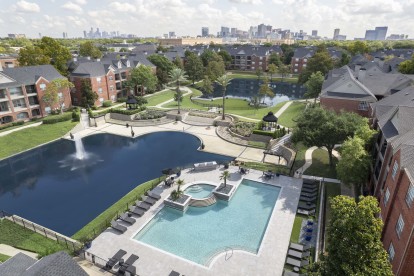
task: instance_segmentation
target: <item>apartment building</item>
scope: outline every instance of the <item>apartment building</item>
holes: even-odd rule
[[[0,66],[2,66],[4,68],[11,68],[18,67],[18,64],[17,57],[13,56],[5,55],[0,55]]]
[[[300,74],[305,69],[306,69],[309,59],[315,54],[317,50],[316,47],[300,47],[295,49],[294,54],[291,61],[291,73],[296,74]],[[332,59],[335,61],[340,59],[342,55],[342,51],[334,47],[328,47],[327,50]]]
[[[372,105],[373,106],[374,125],[379,132],[374,148],[374,172],[370,184],[370,192],[377,197],[381,211],[380,216],[384,223],[382,238],[384,247],[388,252],[394,274],[404,276],[412,275],[412,270],[414,266],[414,87],[410,86]]]
[[[242,45],[244,46],[232,47],[227,47],[226,49],[232,57],[231,69],[236,70],[249,70],[254,71],[260,68],[263,72],[268,70],[268,61],[271,53],[275,53],[282,56],[282,49],[278,46],[267,47],[258,45],[253,46],[251,45]]]
[[[32,66],[12,68],[2,68],[0,65],[0,123],[3,124],[21,120],[28,120],[33,118],[45,116],[53,110],[59,108],[59,106],[48,106],[41,100],[49,83],[56,79],[65,79],[52,65],[41,65],[39,66]],[[66,89],[61,91],[58,96],[64,98],[64,107],[67,108],[71,106],[70,90]]]

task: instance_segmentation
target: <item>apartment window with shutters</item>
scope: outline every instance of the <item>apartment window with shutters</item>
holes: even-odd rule
[[[390,196],[390,192],[388,188],[387,187],[384,197],[384,206],[386,206]]]
[[[407,192],[406,197],[405,199],[408,206],[411,207],[412,204],[414,200],[414,185],[412,184],[410,184]]]
[[[391,242],[388,250],[389,258],[389,260],[391,263],[395,255],[395,251],[392,243]]]
[[[399,239],[400,237],[402,232],[405,224],[403,218],[401,214],[400,215],[397,222],[396,227],[396,232]]]
[[[395,181],[395,177],[397,173],[399,166],[397,161],[395,161],[392,172],[392,177]]]

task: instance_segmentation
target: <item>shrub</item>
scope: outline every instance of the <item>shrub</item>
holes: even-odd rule
[[[72,121],[74,121],[79,122],[80,120],[80,113],[75,110],[73,110],[72,113]]]
[[[60,122],[67,121],[72,119],[72,113],[68,112],[60,115],[51,115],[43,119],[43,124],[54,124]]]
[[[237,134],[244,136],[250,136],[255,128],[256,128],[256,123],[244,122],[238,122],[230,127],[231,131]]]
[[[108,100],[109,101],[104,101],[102,105],[104,107],[108,107],[112,106],[112,101]]]
[[[135,118],[135,120],[139,120],[154,119],[158,119],[165,116],[166,115],[165,112],[156,110],[147,110],[147,111],[137,115]]]
[[[96,106],[92,106],[92,110],[98,110],[98,107]]]
[[[140,108],[128,110],[122,109],[110,109],[109,112],[114,113],[122,114],[127,115],[133,115],[145,110],[146,108],[145,106],[141,106]]]
[[[274,133],[266,131],[260,130],[253,130],[253,134],[268,136],[273,137],[274,135]]]
[[[127,101],[127,98],[123,97],[121,97],[117,99],[118,104],[119,103],[123,103]]]

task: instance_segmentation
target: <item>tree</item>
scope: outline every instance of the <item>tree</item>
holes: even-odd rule
[[[309,79],[312,74],[313,73],[320,72],[325,76],[332,68],[333,70],[333,61],[328,51],[324,48],[320,47],[314,55],[310,58],[309,59],[305,70],[303,70],[299,77],[299,82],[303,84],[304,83]]]
[[[229,84],[231,79],[229,78],[227,74],[225,74],[221,76],[215,81],[222,87],[222,96],[223,100],[222,107],[222,120],[225,120],[225,101],[226,89]]]
[[[252,102],[250,102],[253,107],[255,110],[255,115],[257,111],[260,107],[260,97],[258,95],[254,95],[253,97],[252,95],[251,101]]]
[[[293,132],[292,141],[301,141],[308,147],[314,146],[321,147],[326,147],[328,152],[330,165],[333,166],[332,150],[336,144],[341,144],[350,136],[352,137],[357,129],[365,122],[362,117],[354,113],[343,112],[338,114],[331,110],[324,109],[319,107],[308,108],[298,116],[296,127]]]
[[[214,89],[212,81],[210,80],[208,76],[205,76],[205,77],[203,81],[202,89],[205,94],[210,95],[213,93]]]
[[[81,83],[81,105],[87,108],[89,108],[95,105],[95,101],[98,99],[98,95],[96,92],[92,91],[91,84],[87,79],[83,79]]]
[[[67,75],[67,63],[71,56],[69,49],[62,45],[61,43],[54,39],[49,37],[42,37],[41,41],[38,47],[43,50],[43,53],[50,58],[50,64],[51,64],[63,75]]]
[[[177,189],[173,191],[172,190],[171,197],[173,201],[174,201],[178,199],[183,195],[183,190],[182,192],[181,187],[184,183],[184,180],[182,179],[178,179],[176,183],[177,183]]]
[[[206,68],[208,64],[212,61],[217,59],[217,54],[211,50],[210,49],[206,49],[200,56],[201,59],[203,63],[204,68],[205,66]]]
[[[221,58],[220,56],[217,62],[217,60],[213,60],[208,63],[206,70],[206,75],[209,76],[210,79],[214,81],[215,80],[220,76],[224,75],[225,73],[225,67],[224,63]]]
[[[283,52],[283,62],[285,65],[289,65],[291,64],[291,60],[294,54],[294,50],[292,45],[284,44],[283,44],[280,46]]]
[[[338,275],[380,275],[389,276],[393,275],[392,269],[388,259],[388,255],[383,246],[381,240],[381,234],[383,226],[383,221],[377,216],[380,211],[377,200],[373,197],[360,197],[360,201],[357,204],[354,199],[346,196],[337,196],[330,200],[331,210],[331,218],[328,224],[327,238],[328,242],[326,247],[328,253],[322,260],[316,263],[311,269],[317,275],[325,276]]]
[[[97,59],[102,57],[102,53],[98,47],[96,47],[92,41],[88,41],[81,44],[80,45],[79,50],[79,54],[86,57],[87,56]]]
[[[271,63],[268,67],[268,72],[270,75],[270,80],[272,83],[272,78],[273,74],[275,74],[276,73],[278,69],[277,65],[276,65],[273,63]]]
[[[187,51],[187,58],[186,62],[185,67],[186,72],[189,77],[190,80],[194,83],[202,78],[204,69],[203,64],[201,60],[198,56],[191,52]]]
[[[324,81],[324,75],[320,72],[319,71],[317,72],[312,74],[308,80],[305,84],[307,91],[304,96],[308,98],[314,98],[314,103],[316,103],[316,100],[321,92],[323,83]]]
[[[363,184],[366,183],[370,170],[370,158],[368,154],[365,149],[365,142],[361,138],[357,137],[352,137],[354,138],[349,138],[343,143],[341,153],[341,158],[338,163],[336,168],[339,180],[340,180],[347,185],[353,187],[355,192],[355,196],[359,195],[359,191],[360,191]]]
[[[19,51],[19,54],[18,61],[21,66],[32,66],[50,64],[50,57],[45,54],[43,50],[38,47],[30,46],[23,48]]]
[[[281,77],[281,82],[283,82],[285,76],[287,76],[290,72],[290,65],[286,65],[282,64],[283,65],[279,66],[278,71],[282,78]]]
[[[177,56],[173,59],[173,63],[177,68],[184,69],[184,65],[182,60],[180,56],[177,53]]]
[[[182,100],[182,92],[180,89],[180,83],[187,80],[187,76],[185,75],[185,71],[179,68],[175,68],[171,71],[170,76],[170,78],[171,82],[175,83],[176,87],[176,92],[174,96],[174,98],[177,102],[178,106],[178,114],[180,114],[180,104]]]
[[[222,188],[226,187],[227,178],[228,180],[230,177],[230,172],[227,170],[225,170],[225,172],[224,170],[220,176],[220,180],[223,180],[224,182],[224,187]]]
[[[65,91],[74,87],[74,85],[66,79],[55,79],[49,83],[42,98],[43,102],[50,107],[53,108],[54,105],[59,105],[60,113],[64,112],[63,111],[65,100]]]
[[[226,69],[229,69],[231,65],[232,61],[232,57],[231,56],[226,50],[222,49],[218,52],[219,57],[220,55],[224,63]]]
[[[341,58],[341,59],[336,62],[335,67],[339,68],[343,66],[348,64],[350,61],[350,56],[348,54],[344,53],[342,53]]]
[[[269,62],[269,67],[270,69],[270,65],[276,65],[274,66],[278,67],[283,64],[282,63],[278,54],[273,52],[273,53],[270,54],[268,64]]]
[[[259,91],[260,98],[261,97],[263,99],[263,103],[264,103],[264,99],[266,96],[271,97],[271,98],[275,96],[274,92],[273,91],[269,86],[269,83],[267,79],[266,78],[260,86]]]
[[[168,83],[169,79],[169,75],[171,71],[174,67],[174,64],[164,56],[156,54],[151,54],[153,55],[148,56],[148,60],[156,66],[156,75],[158,79],[159,84],[162,85]]]
[[[371,147],[373,143],[373,139],[377,132],[376,130],[370,128],[369,124],[369,120],[367,118],[363,118],[364,124],[363,124],[356,130],[355,135],[357,137],[363,140],[365,149],[369,152]]]
[[[407,60],[402,62],[398,65],[398,71],[403,74],[414,74],[414,55],[413,55],[411,60]]]
[[[147,99],[145,97],[141,96],[136,96],[138,97],[135,97],[138,106],[142,106],[148,103]]]
[[[364,41],[353,41],[348,47],[348,51],[353,55],[369,53],[371,50],[367,43]]]
[[[257,68],[255,72],[258,78],[258,80],[260,80],[262,75],[263,75],[263,70],[261,68]]]
[[[137,95],[139,85],[141,88],[141,95],[143,95],[145,91],[145,89],[150,92],[155,91],[157,83],[157,79],[154,75],[151,68],[149,66],[141,65],[141,66],[134,68],[131,70],[127,80],[125,83],[125,86],[133,90],[135,95]]]

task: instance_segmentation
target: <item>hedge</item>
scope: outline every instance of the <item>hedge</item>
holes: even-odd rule
[[[43,124],[54,124],[60,122],[67,121],[72,119],[72,114],[71,112],[67,112],[60,115],[51,115],[43,119]]]
[[[146,109],[146,107],[144,106],[139,107],[141,108],[133,109],[126,110],[122,109],[110,109],[111,114],[112,113],[116,113],[126,115],[133,115],[138,113]]]
[[[23,125],[24,123],[24,121],[19,121],[15,122],[3,125],[0,125],[0,130],[2,130],[10,127]]]
[[[275,135],[273,134],[275,133],[266,131],[258,130],[253,130],[253,134],[255,134],[267,136],[273,137]]]
[[[108,107],[112,106],[112,101],[108,100],[106,101],[104,101],[102,105],[104,107]]]

